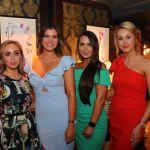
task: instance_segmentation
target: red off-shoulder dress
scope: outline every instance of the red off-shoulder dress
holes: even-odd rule
[[[137,72],[130,69],[124,64],[124,60],[123,56],[121,56],[114,60],[111,67],[109,71],[114,72],[113,80],[114,94],[114,95],[112,99],[112,103],[110,108],[109,119],[110,123],[111,143],[111,150],[133,150],[133,148],[131,145],[131,137],[133,129],[140,122],[141,118],[145,111],[146,107],[146,100],[145,93],[146,95],[147,82],[145,76]]]

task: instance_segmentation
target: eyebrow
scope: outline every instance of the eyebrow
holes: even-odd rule
[[[43,35],[46,36],[59,36],[56,34],[52,35],[46,34]]]
[[[9,50],[5,50],[4,53],[6,53],[7,51],[7,53],[11,51]],[[15,52],[19,51],[20,53],[20,50],[18,49],[19,50],[14,50],[14,52]]]

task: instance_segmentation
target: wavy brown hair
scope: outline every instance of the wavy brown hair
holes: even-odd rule
[[[37,46],[38,44],[38,49],[37,54],[41,54],[44,50],[44,48],[42,44],[42,41],[46,31],[50,29],[52,29],[56,30],[56,31],[58,35],[57,34],[58,38],[58,44],[55,50],[56,55],[61,56],[63,55],[62,46],[62,38],[61,33],[58,27],[59,26],[57,26],[53,24],[49,24],[45,26],[40,30],[38,37],[38,41]]]
[[[20,51],[21,55],[21,59],[20,63],[18,67],[18,70],[20,74],[25,75],[25,73],[23,69],[25,64],[25,59],[23,54],[23,50],[21,45],[18,41],[8,40],[6,41],[5,41],[1,44],[0,49],[0,73],[3,73],[5,71],[6,67],[5,63],[4,65],[3,57],[3,53],[5,49],[6,46],[10,44],[13,44],[17,46]]]

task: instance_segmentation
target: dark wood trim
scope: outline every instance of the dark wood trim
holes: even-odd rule
[[[40,0],[40,27],[42,27],[47,24],[48,20],[48,0]]]

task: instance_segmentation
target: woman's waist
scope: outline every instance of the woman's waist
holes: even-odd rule
[[[91,118],[92,112],[92,110],[88,111],[87,109],[86,111],[82,109],[83,110],[79,110],[77,109],[76,117],[79,119]],[[104,107],[103,110],[101,112],[100,116],[104,116],[103,115],[105,116],[106,115],[106,111]]]
[[[35,94],[57,94],[55,95],[60,94],[64,94],[65,92],[65,91],[64,87],[56,87],[44,86],[40,86],[38,87],[34,87],[34,90]]]

